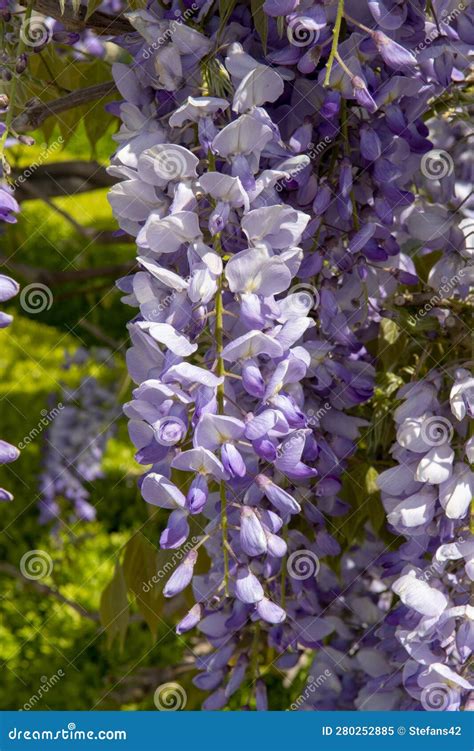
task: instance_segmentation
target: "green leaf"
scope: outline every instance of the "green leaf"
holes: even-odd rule
[[[390,345],[394,344],[400,336],[400,329],[396,322],[392,320],[387,318],[383,318],[381,322],[381,336],[383,341]]]
[[[390,371],[396,369],[397,365],[400,361],[400,352],[405,351],[406,343],[406,337],[403,333],[403,331],[395,321],[387,318],[382,318],[378,346],[378,357],[383,366],[385,371]]]
[[[135,596],[137,606],[151,631],[153,638],[156,638],[158,627],[161,620],[160,615],[162,608],[161,590],[156,584],[161,582],[161,589],[164,582],[157,576],[158,568],[158,551],[141,532],[137,532],[128,542],[125,548],[123,566],[125,581],[128,588]]]
[[[84,114],[84,107],[79,107],[62,112],[58,115],[56,119],[63,142],[64,146],[68,143],[73,136]]]
[[[43,123],[40,129],[40,132],[46,145],[49,145],[51,139],[55,129],[55,123],[54,118],[47,118]]]
[[[100,100],[85,113],[83,118],[85,130],[91,147],[93,157],[96,158],[96,145],[99,140],[109,129],[113,123],[117,124],[117,118],[111,115],[104,109],[106,100]],[[110,98],[114,96],[112,94]]]
[[[369,521],[375,533],[380,533],[384,526],[385,520],[385,513],[380,498],[380,493],[376,481],[379,473],[370,463],[361,462],[353,465],[343,478],[343,486],[340,497],[351,505],[351,509],[342,522],[340,530],[342,539],[348,548],[360,535],[365,524]]]
[[[263,9],[264,0],[251,0],[251,10],[255,28],[259,35],[261,40],[264,52],[266,55],[267,48],[268,26],[268,18]]]
[[[126,634],[129,622],[129,604],[127,594],[127,589],[122,567],[117,562],[113,578],[103,591],[101,596],[99,612],[100,616],[100,621],[106,632],[108,648],[112,646],[116,638],[118,638],[121,651],[123,648]]]
[[[100,5],[102,2],[102,0],[87,0],[87,9],[86,13],[85,18],[86,21],[94,12]]]
[[[224,28],[232,12],[235,7],[237,0],[219,0],[219,14],[220,20],[219,31],[219,35]]]

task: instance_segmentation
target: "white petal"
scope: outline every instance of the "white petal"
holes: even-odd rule
[[[447,480],[451,476],[454,451],[445,443],[444,445],[431,449],[421,460],[418,465],[415,475],[415,479],[421,482],[427,482],[431,484],[439,484]]]
[[[426,582],[417,579],[413,573],[401,576],[392,586],[393,591],[398,594],[402,602],[408,607],[425,616],[440,616],[449,602],[443,593],[429,586]]]

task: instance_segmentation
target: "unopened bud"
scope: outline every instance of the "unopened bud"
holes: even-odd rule
[[[27,67],[28,61],[26,54],[22,53],[18,58],[16,65],[16,72],[19,74],[23,73]]]

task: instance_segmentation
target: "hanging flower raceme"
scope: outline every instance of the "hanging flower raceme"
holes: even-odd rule
[[[98,383],[95,378],[88,376],[82,380],[77,388],[71,389],[64,387],[59,402],[56,395],[50,399],[50,407],[43,418],[47,427],[43,452],[43,469],[39,478],[40,498],[39,503],[40,523],[44,524],[55,521],[57,527],[63,517],[64,503],[71,504],[73,512],[67,517],[68,521],[93,521],[96,516],[96,509],[88,500],[90,494],[85,485],[103,476],[102,459],[109,440],[114,431],[114,424],[119,414],[115,396],[110,389]],[[91,362],[91,355],[81,348],[65,364],[66,369],[75,363]],[[110,353],[106,350],[99,354],[105,363],[110,357]]]
[[[397,13],[391,26],[374,31],[373,4],[354,20],[347,5],[347,36],[339,41],[336,57],[330,52],[335,26],[326,7],[267,1],[269,53],[265,54],[246,7],[236,6],[223,34],[199,7],[194,21],[204,23],[204,32],[171,22],[175,3],[167,11],[154,5],[128,15],[138,34],[123,41],[135,58],[130,67],[118,62],[113,70],[123,102],[114,106],[122,119],[111,174],[121,179],[110,191],[110,202],[122,231],[136,237],[139,271],[118,281],[126,303],[139,309],[129,327],[132,344],[126,361],[136,388],[125,410],[138,461],[149,467],[140,482],[144,501],[170,512],[160,539],[162,548],[178,548],[188,540],[191,522],[201,530],[200,539],[165,584],[164,595],[171,598],[191,585],[197,602],[176,627],[179,634],[197,627],[216,649],[198,661],[195,685],[211,693],[203,707],[214,710],[225,706],[238,688],[255,677],[247,657],[264,631],[281,669],[296,667],[307,651],[331,642],[335,651],[352,648],[361,635],[362,623],[345,632],[337,597],[337,579],[323,559],[341,554],[337,520],[349,509],[339,496],[341,476],[367,421],[349,412],[373,395],[375,369],[368,344],[377,336],[384,304],[399,287],[419,282],[412,259],[400,251],[406,230],[425,221],[418,214],[410,221],[414,196],[411,189],[423,155],[432,148],[421,116],[443,85],[435,73],[422,80],[415,55],[401,43]],[[374,611],[374,624],[384,620],[389,593],[377,599],[368,582],[354,583],[354,599],[363,598]],[[340,701],[364,705],[364,666],[374,663],[373,653],[360,657],[359,677]],[[256,707],[267,706],[263,681],[255,680]],[[418,17],[409,16],[415,41],[423,32]],[[194,573],[197,563],[211,561],[207,572]],[[430,455],[419,472],[431,474]],[[367,649],[374,649],[378,638],[367,636]],[[397,683],[397,691],[393,706],[405,695]],[[303,574],[294,562],[303,554]],[[158,33],[165,44],[153,44]]]
[[[400,599],[395,636],[407,652],[403,674],[406,691],[426,709],[460,709],[474,687],[468,676],[468,662],[474,648],[474,611],[469,601],[473,578],[474,540],[470,530],[469,517],[474,488],[474,474],[471,469],[472,449],[468,428],[474,414],[474,378],[466,368],[455,370],[453,380],[440,373],[402,388],[398,395],[403,400],[394,415],[397,426],[397,441],[391,453],[398,464],[379,475],[378,480],[390,528],[407,539],[396,554],[388,554],[383,559],[388,574],[398,574],[391,587]]]

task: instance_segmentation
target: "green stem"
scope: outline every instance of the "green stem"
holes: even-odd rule
[[[354,75],[347,65],[345,63],[341,56],[339,54],[337,50],[336,50],[335,54],[335,58],[336,60],[339,64],[342,69],[350,79],[351,81],[354,77]]]
[[[286,589],[287,567],[287,558],[286,554],[282,561],[280,584],[281,593],[280,591],[280,603],[282,608],[285,609],[286,599]],[[286,542],[287,536],[286,531],[283,536]]]
[[[223,274],[221,274],[218,284],[215,301],[215,328],[216,356],[217,360],[216,371],[219,377],[225,378],[225,368],[224,361],[222,357],[223,345],[223,334],[224,330],[223,319],[224,312],[223,301]],[[228,596],[229,592],[229,568],[228,533],[227,500],[225,482],[221,480],[219,486],[221,513],[222,542],[224,566],[224,587],[225,595]],[[217,386],[217,392],[216,396],[218,413],[220,415],[224,415],[224,381]],[[223,253],[219,233],[214,237],[214,248],[222,258]],[[213,170],[215,158],[213,154],[209,153],[209,169]]]
[[[345,99],[341,99],[341,127],[343,138],[345,156],[350,159],[350,149],[348,125],[347,108],[347,103]],[[359,230],[360,226],[355,197],[354,190],[355,189],[351,188],[350,195],[352,206],[353,223],[356,230]]]
[[[327,62],[324,83],[324,87],[328,87],[329,83],[332,67],[337,50],[344,9],[344,0],[338,0],[337,14],[333,31],[333,39],[330,54]]]
[[[219,377],[225,378],[225,370],[224,361],[222,357],[223,345],[223,334],[224,330],[223,319],[224,312],[223,301],[223,290],[224,274],[221,274],[218,284],[215,301],[215,327],[216,357],[217,359],[216,370]],[[224,568],[224,588],[225,596],[229,595],[229,576],[228,529],[227,502],[225,482],[221,480],[219,486],[219,490],[221,510],[221,519],[222,541]],[[216,400],[217,400],[218,415],[224,415],[224,380],[217,388]],[[219,232],[214,238],[214,247],[217,253],[222,257],[223,251]],[[211,172],[216,169],[215,156],[210,149],[208,152],[208,168]]]
[[[373,36],[374,32],[374,30],[366,26],[352,17],[346,12],[344,15],[345,19],[354,25],[358,27],[370,35]]]
[[[252,655],[251,660],[250,673],[255,681],[259,678],[259,654],[261,646],[260,643],[260,624],[257,620],[255,627],[252,644],[251,651]]]
[[[9,96],[9,103],[5,121],[6,130],[5,131],[0,138],[0,163],[3,163],[5,143],[9,135],[14,115],[14,106],[18,79],[19,75],[15,73],[10,87]],[[26,45],[26,35],[21,35],[24,28],[29,22],[33,8],[32,4],[30,3],[27,8],[24,16],[20,33],[16,54],[18,58],[25,51]]]

